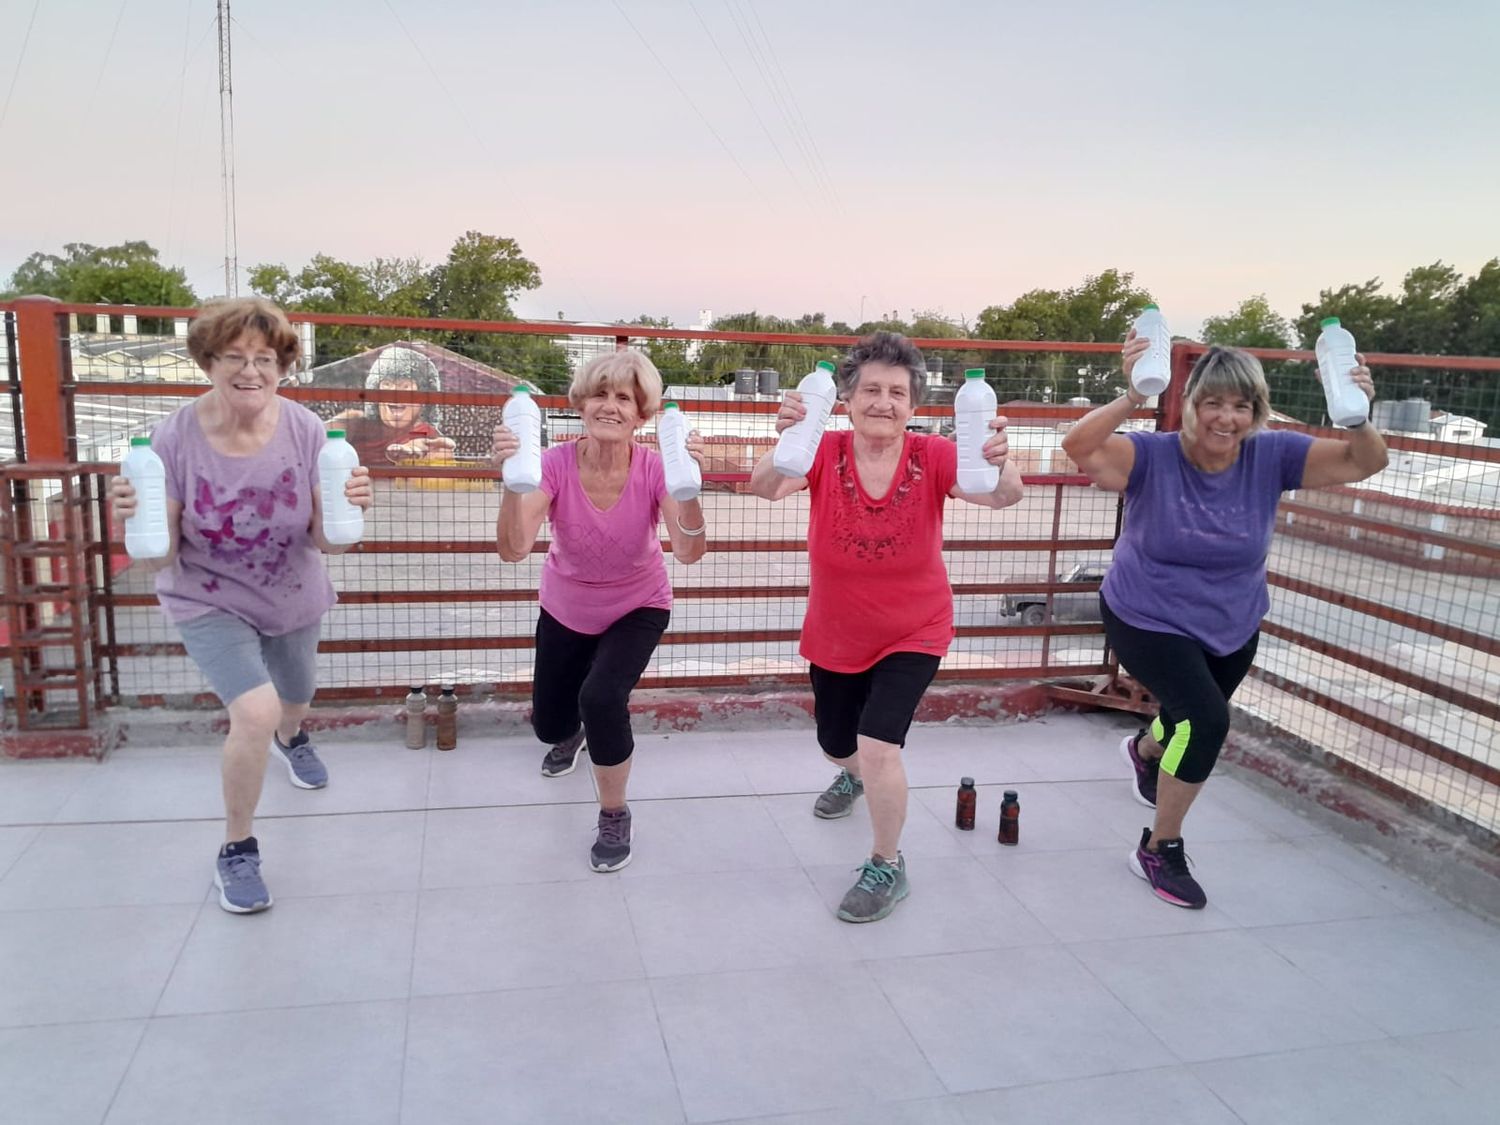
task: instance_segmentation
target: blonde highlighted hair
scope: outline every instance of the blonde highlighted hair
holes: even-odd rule
[[[1185,431],[1196,437],[1197,418],[1196,409],[1198,401],[1209,395],[1243,398],[1252,404],[1253,422],[1247,437],[1263,428],[1270,416],[1270,400],[1269,389],[1260,361],[1248,352],[1233,347],[1213,346],[1194,363],[1184,390],[1182,425]]]
[[[568,390],[569,401],[574,408],[581,408],[584,401],[605,386],[612,389],[627,388],[632,390],[642,421],[650,419],[660,407],[663,395],[663,384],[659,371],[647,356],[633,349],[624,349],[598,356],[583,366],[574,376]]]

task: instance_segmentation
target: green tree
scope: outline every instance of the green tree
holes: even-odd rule
[[[1343,285],[1336,289],[1320,290],[1316,303],[1303,303],[1301,315],[1295,320],[1295,327],[1302,347],[1310,349],[1314,346],[1324,318],[1339,317],[1342,326],[1352,333],[1362,348],[1373,351],[1383,350],[1398,310],[1398,300],[1381,292],[1382,284],[1378,277],[1362,283]]]
[[[756,343],[733,341],[719,341],[705,344],[698,355],[696,383],[718,384],[731,382],[735,371],[742,368],[760,369],[771,368],[780,372],[783,385],[789,385],[823,359],[837,361],[842,349],[835,346]],[[834,334],[823,313],[805,314],[792,320],[751,311],[717,318],[712,327],[720,332],[752,332],[787,335],[811,335]]]
[[[162,265],[157,250],[145,241],[129,241],[116,246],[100,247],[85,243],[66,243],[61,255],[38,252],[31,254],[16,270],[0,300],[23,295],[48,295],[70,303],[153,305],[175,307],[194,307],[199,301],[187,280],[184,269]],[[142,331],[152,333],[171,330],[158,321],[148,319],[141,324]]]
[[[1464,283],[1453,299],[1454,338],[1453,349],[1457,354],[1480,356],[1500,356],[1500,258],[1493,258],[1484,265],[1478,273]]]
[[[1289,322],[1271,308],[1265,294],[1260,294],[1245,299],[1231,312],[1204,320],[1201,337],[1205,343],[1239,347],[1283,349],[1289,347],[1292,339],[1292,330]]]
[[[687,357],[689,341],[682,339],[640,338],[639,346],[661,373],[664,383],[685,383],[696,382],[696,370]],[[652,328],[674,328],[670,318],[642,314],[624,323],[636,326]]]
[[[430,314],[441,317],[472,320],[514,320],[511,301],[517,294],[540,287],[542,274],[536,264],[522,255],[520,246],[515,240],[488,235],[470,230],[459,238],[450,249],[447,259],[431,272]]]

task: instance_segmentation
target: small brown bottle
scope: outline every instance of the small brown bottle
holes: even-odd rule
[[[436,748],[441,751],[448,751],[456,748],[457,738],[456,714],[458,705],[454,685],[443,685],[437,704]]]
[[[1017,791],[1004,791],[1000,812],[999,828],[997,839],[1000,844],[1013,846],[1018,844],[1019,834],[1019,807]]]
[[[427,736],[425,714],[427,703],[427,696],[423,685],[412,686],[405,702],[406,734],[405,746],[410,749],[425,749]]]
[[[972,777],[963,777],[957,793],[955,824],[961,830],[973,830],[975,826],[977,795]]]

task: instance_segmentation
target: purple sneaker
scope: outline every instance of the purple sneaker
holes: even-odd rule
[[[1138,802],[1150,808],[1156,808],[1157,786],[1160,764],[1158,759],[1147,760],[1140,756],[1137,750],[1137,742],[1146,733],[1142,731],[1133,736],[1127,736],[1120,742],[1120,752],[1132,768],[1134,776],[1133,795]]]
[[[1138,876],[1148,881],[1154,893],[1166,902],[1188,909],[1202,909],[1206,904],[1206,895],[1188,870],[1188,862],[1182,837],[1159,841],[1157,853],[1148,851],[1147,846],[1151,839],[1151,829],[1145,828],[1142,834],[1141,843],[1130,858],[1130,868]]]

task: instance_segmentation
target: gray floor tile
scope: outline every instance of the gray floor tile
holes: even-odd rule
[[[1060,940],[1069,942],[1226,929],[1235,923],[1211,902],[1203,910],[1185,910],[1156,899],[1145,882],[1131,872],[1127,863],[1132,846],[1100,850],[1036,853],[1028,851],[1026,831],[1023,827],[1022,845],[981,860],[1032,914]]]
[[[1182,1059],[1195,1061],[1382,1038],[1381,1030],[1250,935],[1236,931],[1078,944],[1071,950],[1161,1041]]]
[[[598,1122],[675,1123],[685,1119],[656,1019],[652,998],[644,982],[620,982],[412,1000],[401,1114],[402,1125],[458,1125],[488,1123]]]
[[[852,956],[845,929],[825,905],[801,869],[746,871],[727,877],[721,874],[687,875],[637,879],[624,884],[625,897],[646,972],[651,977],[769,968],[846,961]]]
[[[1176,1066],[1164,1069],[1129,1072],[962,1095],[959,1099],[962,1125],[1014,1125],[1018,1122],[1077,1123],[1106,1122],[1110,1125],[1159,1125],[1162,1121],[1178,1125],[1239,1125],[1239,1118],[1190,1071]]]
[[[805,793],[811,795],[822,791],[837,770],[823,755],[816,743],[813,729],[752,731],[739,732],[730,749],[754,793],[764,795]]]
[[[1315,860],[1300,841],[1205,843],[1195,845],[1191,852],[1195,874],[1209,894],[1211,902],[1242,926],[1257,927],[1386,915],[1400,913],[1394,904]]]
[[[1493,1118],[1495,1102],[1458,1086],[1455,1082],[1427,1068],[1397,1043],[1386,1041],[1219,1061],[1195,1066],[1193,1071],[1249,1125],[1369,1125],[1373,1123],[1448,1123],[1466,1125]]]
[[[813,795],[795,794],[760,798],[765,808],[775,821],[800,862],[807,866],[848,865],[851,870],[869,856],[873,845],[872,830],[864,798],[857,800],[850,816],[835,820],[819,819],[812,812]],[[911,798],[900,846],[906,857],[963,857],[969,854],[964,844],[954,839],[920,801]]]
[[[215,821],[65,825],[44,827],[25,854],[0,881],[0,910],[95,906],[121,906],[203,902],[211,884],[215,854],[223,840],[221,825]]]
[[[279,899],[271,911],[255,915],[231,915],[220,908],[216,898],[202,908],[202,915],[174,970],[157,1009],[158,1016],[405,998],[408,993],[417,903],[416,893],[390,893],[379,895]],[[275,896],[274,872],[266,875]]]
[[[1296,841],[1299,848],[1308,856],[1376,894],[1400,911],[1413,912],[1449,909],[1452,904],[1393,867],[1386,857],[1331,836],[1325,835],[1304,838]]]
[[[991,727],[913,725],[902,755],[910,785],[920,787],[956,787],[963,776],[974,777],[977,784],[1038,782],[1041,776],[1032,763],[1020,754],[1025,742],[1017,725],[999,725]]]
[[[974,858],[920,858],[907,862],[911,892],[892,914],[875,924],[842,925],[851,948],[863,959],[926,955],[1051,943],[1056,939]],[[825,911],[831,915],[856,878],[847,866],[813,868],[808,871],[821,895]]]
[[[688,1120],[696,1122],[857,1106],[869,1107],[885,1101],[936,1096],[945,1091],[868,973],[856,965],[832,969],[784,969],[655,980],[650,984]]]
[[[530,737],[497,739],[465,739],[454,753],[431,752],[427,808],[434,809],[503,805],[592,802],[595,796],[589,756],[582,754],[573,773],[555,778],[542,777],[539,765],[548,748]]]
[[[397,1122],[406,1015],[404,1002],[382,1002],[178,1017],[152,1020],[105,1125],[202,1125],[206,1122],[232,1122],[236,1125],[285,1125],[292,1122],[363,1125]]]
[[[1405,1049],[1423,1061],[1425,1066],[1449,1077],[1464,1089],[1487,1101],[1490,1106],[1500,1106],[1500,1026],[1479,1029],[1401,1038],[1397,1040]]]
[[[1042,744],[1022,746],[1014,751],[1012,770],[1023,767],[1031,770],[1035,781],[1047,782],[1110,780],[1125,780],[1124,764],[1118,755],[1117,740],[1080,741],[1063,727],[1049,732],[1053,737]]]
[[[1223,841],[1271,841],[1278,838],[1268,827],[1219,803],[1214,796],[1215,783],[1211,778],[1195,802],[1184,824],[1183,834],[1190,853],[1199,844]],[[1119,778],[1106,781],[1080,781],[1068,787],[1068,795],[1087,811],[1138,840],[1141,829],[1152,824],[1153,811],[1139,804],[1132,796],[1130,782],[1123,774],[1124,764],[1116,749],[1116,762],[1120,763]]]
[[[308,817],[260,818],[256,827],[269,881],[274,871],[273,894],[278,901],[289,898],[324,895],[363,895],[418,890],[426,815],[423,811]]]
[[[597,830],[598,807],[591,798],[585,805],[544,805],[498,808],[441,810],[428,813],[422,861],[422,886],[429,889],[588,880],[599,878],[588,866],[588,855]]]
[[[29,825],[49,823],[72,795],[98,773],[102,766],[91,760],[60,762],[6,761],[0,758],[0,825]]]
[[[40,826],[27,826],[23,827],[0,827],[0,880],[2,880],[41,831]]]
[[[63,823],[79,822],[178,820],[203,819],[222,822],[224,814],[219,756],[185,755],[142,758],[126,761],[107,761],[98,765],[57,810],[52,820]]]
[[[724,743],[708,742],[700,745],[689,735],[638,735],[632,761],[629,796],[633,800],[744,795],[752,791],[750,785],[730,747]]]
[[[1013,783],[978,787],[976,825],[972,831],[961,831],[953,825],[957,787],[913,790],[913,799],[921,802],[960,845],[976,856],[992,857],[1007,854],[997,840],[1000,807],[1005,789],[1018,792],[1021,837],[1028,851],[1062,851],[1113,847],[1127,850],[1139,838],[1139,828],[1131,829],[1108,823],[1082,807],[1068,795],[1073,783]]]
[[[72,1125],[101,1122],[146,1027],[145,1020],[42,1026],[0,1031],[0,1106],[8,1120],[33,1125]]]
[[[633,801],[633,862],[619,873],[624,880],[674,874],[753,871],[800,867],[796,856],[760,800],[749,796],[689,800]]]
[[[1319,835],[1328,830],[1316,821],[1277,799],[1274,790],[1268,793],[1234,775],[1235,771],[1231,769],[1216,769],[1213,779],[1212,791],[1215,802],[1232,812],[1248,819],[1280,838],[1293,840]]]
[[[140,907],[114,907],[8,912],[0,922],[0,1026],[138,1018],[150,1015],[200,908],[184,905]]]
[[[869,968],[949,1091],[954,1093],[1160,1066],[1174,1060],[1172,1054],[1064,948],[1049,946],[872,962]]]
[[[737,1118],[722,1125],[875,1125],[966,1125],[960,1096],[951,1096],[881,1103],[877,1106],[865,1106],[750,1118]]]
[[[1394,1036],[1500,1026],[1500,942],[1496,942],[1496,928],[1455,909],[1382,918],[1377,922],[1354,920],[1259,930],[1256,935],[1309,976],[1343,998],[1352,1008]]]
[[[622,895],[622,881],[606,875],[591,875],[587,882],[423,891],[418,927],[412,995],[448,994],[643,978],[644,971]]]
[[[326,815],[340,813],[421,810],[426,804],[431,756],[407,750],[398,743],[382,745],[336,743],[320,747],[319,753],[328,768],[330,780],[326,789],[302,790],[289,783],[285,764],[274,754],[270,758],[258,814],[262,816]]]

